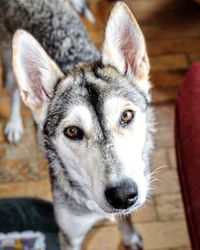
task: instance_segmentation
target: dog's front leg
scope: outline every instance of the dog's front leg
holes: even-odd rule
[[[142,239],[139,233],[132,223],[130,215],[129,215],[122,219],[121,218],[117,221],[119,221],[119,228],[121,232],[122,238],[123,243],[126,249],[129,250],[142,250],[143,248],[143,244]]]
[[[21,104],[19,90],[18,92],[15,76],[12,67],[12,63],[11,48],[5,48],[3,51],[2,55],[3,63],[3,79],[4,77],[5,86],[10,96],[10,112],[8,120],[6,124],[4,132],[7,138],[10,143],[18,143],[22,136],[24,130],[23,129],[23,123],[21,113]]]
[[[61,250],[80,250],[83,241],[85,236],[92,226],[100,219],[98,215],[94,214],[90,211],[80,211],[79,207],[77,212],[76,207],[70,208],[69,208],[62,206],[54,206],[56,219],[60,229],[60,235],[59,233],[61,248]]]
[[[69,239],[67,233],[62,231],[63,230],[60,230],[59,235],[60,249],[63,250],[79,250],[81,249],[81,245],[83,240],[82,238],[78,239]]]
[[[21,103],[20,99],[20,95],[18,89],[15,89],[10,95],[10,111],[9,118],[6,124],[5,130],[4,131],[7,138],[10,143],[18,143],[21,138],[24,131],[23,127],[23,123],[21,115],[20,104]]]

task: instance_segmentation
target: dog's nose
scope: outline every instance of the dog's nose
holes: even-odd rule
[[[138,189],[136,184],[134,181],[127,179],[125,180],[124,180],[117,185],[113,186],[108,186],[105,191],[105,195],[108,202],[113,208],[118,209],[126,209],[130,207],[136,202],[138,195]]]

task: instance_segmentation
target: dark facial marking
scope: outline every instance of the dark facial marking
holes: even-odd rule
[[[100,95],[97,89],[92,83],[86,83],[85,87],[86,87],[88,94],[88,100],[92,107],[96,115],[97,120],[98,120],[99,125],[101,129],[102,135],[104,140],[108,140],[108,134],[105,128],[104,119],[102,112],[102,107],[103,103],[100,97]]]
[[[112,138],[112,136],[110,132],[106,129],[106,125],[105,125],[102,107],[103,107],[103,100],[104,93],[101,92],[105,90],[99,86],[94,83],[88,82],[87,82],[85,78],[84,71],[82,76],[85,80],[85,87],[87,91],[88,97],[87,95],[88,101],[88,102],[92,107],[93,111],[95,112],[97,121],[100,128],[101,134],[100,143],[99,145],[101,149],[102,154],[102,158],[105,159],[105,172],[107,176],[108,174],[113,171],[111,170],[113,165],[117,168],[121,165],[119,161],[115,152],[115,150],[111,145],[108,149],[107,145],[111,144]],[[108,91],[108,95],[109,93],[109,87],[110,89],[108,82],[104,82]],[[104,81],[108,79],[106,79],[102,77],[100,79]],[[96,64],[95,63],[96,68],[96,72],[98,71],[97,69],[98,65]],[[95,78],[99,76],[100,75],[96,74]]]
[[[111,147],[107,147],[112,139],[112,133],[107,130],[105,125],[103,112],[102,108],[104,99],[108,96],[119,96],[126,98],[126,99],[135,103],[144,111],[147,104],[143,94],[132,83],[128,84],[129,83],[119,81],[117,77],[118,74],[113,74],[113,77],[108,79],[104,77],[107,71],[102,68],[106,66],[104,66],[94,63],[89,70],[90,74],[93,72],[94,82],[90,79],[90,81],[87,80],[87,74],[88,68],[81,68],[79,67],[73,76],[74,78],[73,84],[60,94],[58,88],[52,103],[49,108],[48,112],[48,116],[45,123],[44,129],[45,133],[49,136],[54,136],[57,127],[61,121],[67,113],[68,108],[73,104],[79,104],[83,103],[89,106],[95,115],[95,119],[97,123],[94,127],[99,128],[98,134],[99,138],[98,142],[101,149],[103,159],[105,159],[105,171],[109,174],[112,170],[112,166],[115,165],[115,169],[120,168],[121,165],[117,156],[115,152],[115,149]],[[65,170],[66,172],[65,166],[62,166]],[[99,80],[98,85],[96,80]],[[109,158],[109,161],[106,160]],[[68,176],[68,173],[65,174]]]
[[[64,113],[65,113],[67,108],[71,101],[71,94],[73,90],[71,85],[60,95],[56,96],[55,94],[56,101],[54,98],[51,102],[47,112],[47,117],[44,124],[43,130],[44,134],[50,136],[54,136],[55,134],[56,129],[64,117]]]

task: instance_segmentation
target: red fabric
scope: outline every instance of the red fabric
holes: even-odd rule
[[[185,208],[186,215],[192,247],[193,250],[200,250],[200,63],[194,63],[190,68],[185,77],[182,85],[179,91],[176,101],[176,121],[175,126],[176,148],[177,159],[178,169],[182,191]]]

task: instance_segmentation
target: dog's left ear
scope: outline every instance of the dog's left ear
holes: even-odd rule
[[[125,3],[121,2],[117,2],[112,10],[106,26],[105,35],[105,39],[103,44],[102,59],[104,64],[108,64],[114,66],[121,74],[126,75],[132,75],[141,80],[148,80],[150,67],[149,65],[149,61],[146,49],[145,39],[139,26],[133,15]]]

